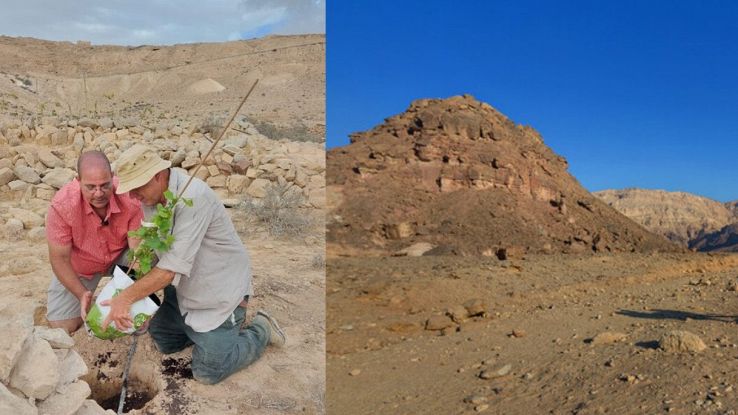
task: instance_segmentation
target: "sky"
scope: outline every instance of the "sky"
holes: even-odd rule
[[[325,0],[72,0],[0,0],[0,35],[34,37],[40,39],[75,42],[81,40],[90,41],[94,44],[129,45],[168,45],[180,43],[215,42],[256,38],[268,35],[283,34],[325,33]]]
[[[518,124],[530,125],[541,133],[546,144],[569,161],[569,171],[590,191],[633,187],[688,192],[721,201],[738,200],[738,1],[627,0],[611,1],[533,0],[455,1],[332,1],[327,2],[327,147],[348,145],[348,134],[372,128],[390,116],[405,111],[413,99],[441,98],[468,93],[493,106]]]

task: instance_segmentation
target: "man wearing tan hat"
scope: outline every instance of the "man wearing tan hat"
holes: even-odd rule
[[[188,207],[181,203],[175,206],[172,233],[174,241],[169,251],[160,253],[158,263],[150,272],[110,301],[111,310],[103,328],[113,321],[117,327],[128,328],[133,325],[129,314],[131,304],[159,290],[164,288],[164,302],[151,321],[149,331],[158,349],[165,354],[175,353],[193,344],[192,368],[194,377],[202,383],[214,384],[259,359],[268,343],[281,347],[285,342],[285,336],[275,320],[260,310],[250,324],[241,329],[246,312],[245,305],[252,292],[249,256],[222,204],[209,185],[194,177],[182,196],[192,200],[194,206]],[[125,151],[116,162],[116,171],[120,181],[116,192],[120,194],[128,192],[131,197],[140,201],[147,219],[155,215],[157,203],[166,204],[165,190],[179,196],[190,177],[181,169],[170,168],[171,163],[160,158],[152,148],[138,144]]]

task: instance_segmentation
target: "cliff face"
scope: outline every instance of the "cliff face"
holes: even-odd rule
[[[690,245],[691,241],[704,235],[717,231],[736,220],[735,212],[727,205],[704,197],[682,192],[668,192],[660,190],[625,189],[623,190],[607,190],[593,193],[606,203],[651,231],[664,236],[671,240],[684,246]]]
[[[443,99],[426,99],[413,102],[406,112],[392,117],[369,131],[352,135],[350,145],[329,151],[327,157],[329,212],[327,241],[336,254],[389,254],[420,241],[436,247],[431,253],[443,253],[495,255],[528,252],[633,251],[672,250],[677,248],[666,240],[647,231],[588,192],[567,171],[567,161],[548,148],[534,129],[516,124],[487,104],[466,95]]]

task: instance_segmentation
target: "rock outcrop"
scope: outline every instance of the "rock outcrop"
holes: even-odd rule
[[[662,235],[675,242],[685,246],[692,246],[691,241],[704,235],[719,230],[725,226],[736,221],[736,215],[726,204],[707,198],[683,192],[669,192],[661,190],[629,189],[621,190],[606,190],[593,193],[617,210],[654,233]]]
[[[406,112],[389,118],[372,130],[351,135],[351,145],[328,151],[328,219],[327,240],[333,253],[346,254],[352,251],[361,255],[394,253],[419,242],[426,242],[435,246],[425,255],[445,253],[515,257],[530,252],[606,252],[668,250],[679,249],[666,240],[647,231],[610,207],[584,189],[567,171],[567,162],[544,144],[541,137],[533,128],[517,125],[487,104],[466,95],[443,99],[424,99],[413,102]]]

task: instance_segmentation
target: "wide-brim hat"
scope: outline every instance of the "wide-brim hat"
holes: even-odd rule
[[[160,158],[156,151],[152,148],[142,144],[136,144],[124,152],[118,159],[115,164],[115,168],[119,183],[115,193],[119,194],[126,193],[133,189],[140,187],[146,184],[159,172],[171,166],[171,162]]]

